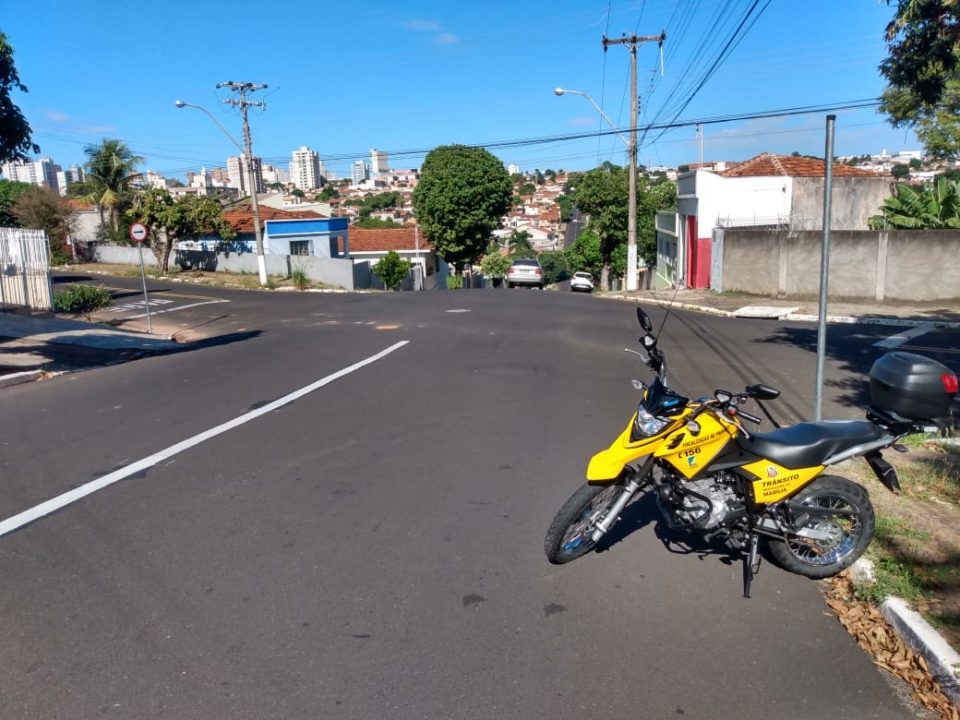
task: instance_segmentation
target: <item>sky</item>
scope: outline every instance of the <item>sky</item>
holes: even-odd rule
[[[249,110],[254,154],[285,168],[293,150],[307,144],[340,178],[373,147],[389,153],[391,169],[419,167],[426,151],[441,144],[502,144],[489,149],[506,163],[532,169],[585,170],[605,161],[626,162],[622,134],[599,135],[602,119],[586,97],[554,95],[560,86],[589,94],[622,132],[630,127],[630,52],[619,44],[603,50],[601,38],[666,33],[661,55],[657,43],[642,44],[637,52],[641,164],[678,166],[699,159],[694,126],[642,131],[644,127],[878,98],[885,85],[876,68],[887,54],[882,32],[894,13],[884,0],[491,0],[475,3],[426,0],[345,2],[259,2],[203,3],[191,1],[0,0],[0,31],[7,34],[26,93],[13,93],[43,153],[64,167],[84,161],[83,147],[106,138],[120,138],[145,159],[145,167],[181,179],[187,170],[223,166],[236,147],[202,111],[174,106],[177,99],[205,107],[242,143],[240,111],[222,103],[230,94],[214,85],[227,80],[267,83],[268,89],[256,95],[267,107]],[[742,161],[764,151],[824,156],[826,112],[705,124],[703,160]],[[836,111],[835,156],[920,149],[913,133],[893,129],[874,108]],[[529,145],[512,141],[550,140]]]

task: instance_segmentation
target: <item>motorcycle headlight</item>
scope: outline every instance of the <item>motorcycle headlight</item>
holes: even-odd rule
[[[669,422],[658,418],[648,412],[642,405],[638,406],[635,424],[637,430],[643,437],[650,437],[660,432]]]

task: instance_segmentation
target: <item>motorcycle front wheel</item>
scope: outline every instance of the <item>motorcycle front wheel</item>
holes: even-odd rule
[[[816,509],[805,522],[805,527],[827,533],[828,539],[814,540],[796,537],[783,540],[771,540],[769,546],[770,552],[779,565],[788,571],[815,579],[830,577],[839,573],[862,555],[871,541],[875,527],[875,514],[867,492],[863,487],[845,478],[833,476],[822,476],[794,497],[794,502]],[[794,514],[802,513],[802,507],[794,510]]]
[[[592,550],[596,543],[591,539],[596,523],[603,519],[624,487],[620,484],[611,484],[606,486],[583,485],[571,496],[561,508],[550,525],[545,538],[544,547],[548,560],[553,564],[564,564],[580,557]]]

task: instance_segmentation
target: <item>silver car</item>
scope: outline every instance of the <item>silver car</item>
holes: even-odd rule
[[[514,260],[509,268],[507,276],[507,283],[509,288],[513,288],[517,286],[537,287],[542,290],[544,288],[543,271],[539,261],[535,259],[524,258]]]

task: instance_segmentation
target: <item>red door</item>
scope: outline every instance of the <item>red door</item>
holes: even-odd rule
[[[687,223],[687,286],[691,288],[709,288],[711,262],[711,238],[698,238],[697,216],[692,215],[686,217]]]

